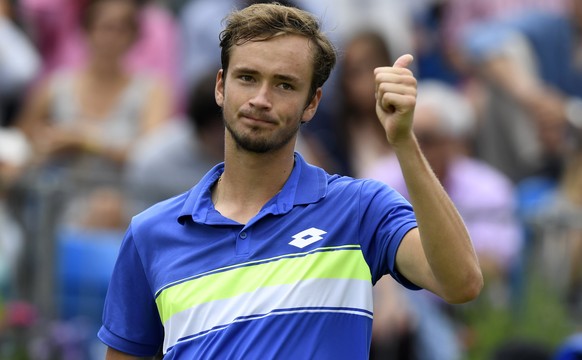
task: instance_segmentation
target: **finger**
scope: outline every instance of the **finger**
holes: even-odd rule
[[[412,63],[413,59],[413,56],[409,54],[407,54],[400,56],[395,62],[393,66],[393,67],[398,68],[408,68],[408,66]]]
[[[375,90],[377,93],[380,87],[384,87],[384,91],[403,92],[416,92],[416,87],[417,83],[416,79],[412,76],[405,74],[406,75],[401,75],[388,72],[386,73],[380,72],[376,74],[375,83]]]
[[[385,111],[389,112],[393,112],[399,109],[402,111],[406,111],[406,109],[410,109],[414,107],[415,103],[415,97],[407,94],[385,93],[380,96],[379,103],[380,107]]]

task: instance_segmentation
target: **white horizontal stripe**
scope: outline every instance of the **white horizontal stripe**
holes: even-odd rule
[[[356,310],[363,310],[371,314],[373,310],[372,295],[372,285],[370,281],[351,279],[309,279],[297,283],[261,288],[254,292],[240,295],[232,298],[219,300],[199,305],[173,315],[165,324],[164,353],[181,339],[187,337],[191,337],[201,333],[207,334],[210,330],[236,322],[250,321],[268,316],[283,314],[314,312],[340,312],[372,317],[368,314]],[[285,310],[280,312],[273,312],[279,309]],[[331,309],[317,309],[323,307]]]

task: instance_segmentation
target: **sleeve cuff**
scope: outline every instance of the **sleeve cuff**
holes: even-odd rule
[[[144,357],[155,356],[158,352],[160,346],[154,345],[141,344],[131,341],[127,340],[116,335],[110,331],[103,325],[98,332],[97,336],[104,344],[114,349],[127,354],[140,357]]]

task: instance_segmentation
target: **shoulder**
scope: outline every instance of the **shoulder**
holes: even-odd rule
[[[144,230],[151,232],[160,227],[166,227],[173,224],[173,223],[178,224],[178,219],[187,199],[190,194],[191,190],[155,204],[133,217],[131,223],[132,230],[135,232],[140,232]]]
[[[328,195],[334,197],[339,198],[338,201],[349,202],[356,195],[361,206],[372,202],[376,199],[380,199],[383,201],[389,200],[385,205],[390,205],[394,203],[394,201],[399,201],[403,198],[395,189],[383,182],[374,179],[366,178],[358,179],[346,176],[334,175],[328,177]]]

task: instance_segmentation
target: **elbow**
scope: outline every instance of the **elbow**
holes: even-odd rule
[[[479,295],[484,285],[483,277],[480,269],[476,269],[476,270],[467,275],[462,283],[463,284],[442,298],[448,303],[451,304],[461,304],[469,302],[476,299]]]

